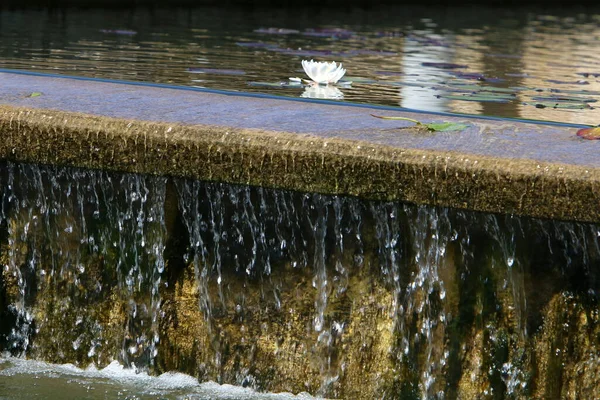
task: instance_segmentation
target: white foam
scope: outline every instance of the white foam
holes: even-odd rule
[[[301,393],[297,395],[290,393],[260,393],[251,389],[227,384],[222,385],[214,382],[199,383],[196,378],[182,373],[174,372],[169,372],[156,376],[151,376],[144,372],[137,372],[132,368],[126,368],[115,360],[103,368],[99,369],[92,364],[83,370],[71,364],[54,364],[38,361],[4,356],[0,358],[0,377],[22,376],[26,375],[43,376],[47,378],[61,378],[70,384],[75,380],[82,384],[88,384],[96,382],[122,387],[128,391],[143,394],[151,394],[164,396],[171,398],[197,400],[211,399],[228,400],[305,400],[316,399],[307,393]]]

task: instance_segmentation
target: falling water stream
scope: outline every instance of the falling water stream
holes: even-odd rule
[[[301,393],[336,398],[385,398],[420,399],[493,398],[560,397],[572,390],[566,382],[573,382],[582,391],[596,386],[599,332],[597,299],[600,228],[595,225],[488,214],[439,208],[187,180],[4,162],[0,174],[0,351],[0,399],[15,388],[5,379],[68,377],[65,384],[84,381],[103,388],[115,368],[140,377],[138,382],[110,398],[209,398],[187,391],[197,381],[236,385],[259,391]],[[159,385],[171,372],[186,382],[183,386]],[[214,393],[213,398],[245,398],[243,394]],[[155,392],[144,390],[159,384]]]

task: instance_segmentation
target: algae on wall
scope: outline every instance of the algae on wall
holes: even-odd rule
[[[175,179],[6,163],[1,175],[0,256],[3,266],[0,282],[0,347],[15,354],[57,362],[104,365],[113,360],[155,372],[177,370],[205,379],[274,391],[308,392],[336,398],[564,398],[597,397],[598,303],[598,226],[511,217],[401,204]]]

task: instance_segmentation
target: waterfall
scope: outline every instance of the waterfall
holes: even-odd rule
[[[169,178],[20,164],[6,162],[0,172],[0,263],[0,349],[11,354],[51,361],[102,366],[116,360],[136,369],[159,373],[175,369],[205,380],[242,385],[261,390],[306,391],[328,397],[435,399],[469,398],[478,393],[515,399],[529,396],[560,397],[566,387],[553,383],[588,365],[596,328],[600,228],[596,225],[495,215],[440,208]]]
[[[79,353],[75,360],[87,360],[102,363],[107,359],[118,358],[127,365],[152,365],[159,337],[158,330],[161,273],[164,269],[165,228],[164,224],[165,178],[144,179],[133,175],[112,176],[100,171],[74,170],[7,163],[2,174],[2,205],[0,221],[7,239],[2,249],[5,280],[16,280],[17,291],[9,308],[16,320],[7,338],[6,348],[13,354],[38,354],[60,361],[70,360],[73,352]],[[108,321],[86,306],[111,301],[121,302],[115,320]],[[31,336],[51,338],[52,348],[36,346]],[[122,334],[107,338],[106,322]],[[111,293],[114,286],[115,299],[102,298]],[[42,298],[48,304],[39,304]]]

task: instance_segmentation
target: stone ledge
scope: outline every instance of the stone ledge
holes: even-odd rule
[[[205,180],[329,194],[349,195],[378,200],[395,200],[497,213],[507,213],[537,217],[590,222],[600,222],[600,169],[559,163],[545,163],[524,159],[509,159],[445,151],[400,148],[363,141],[243,128],[195,124],[191,125],[123,119],[78,113],[7,106],[0,106],[0,158],[20,162],[51,164],[149,174],[169,175]]]

